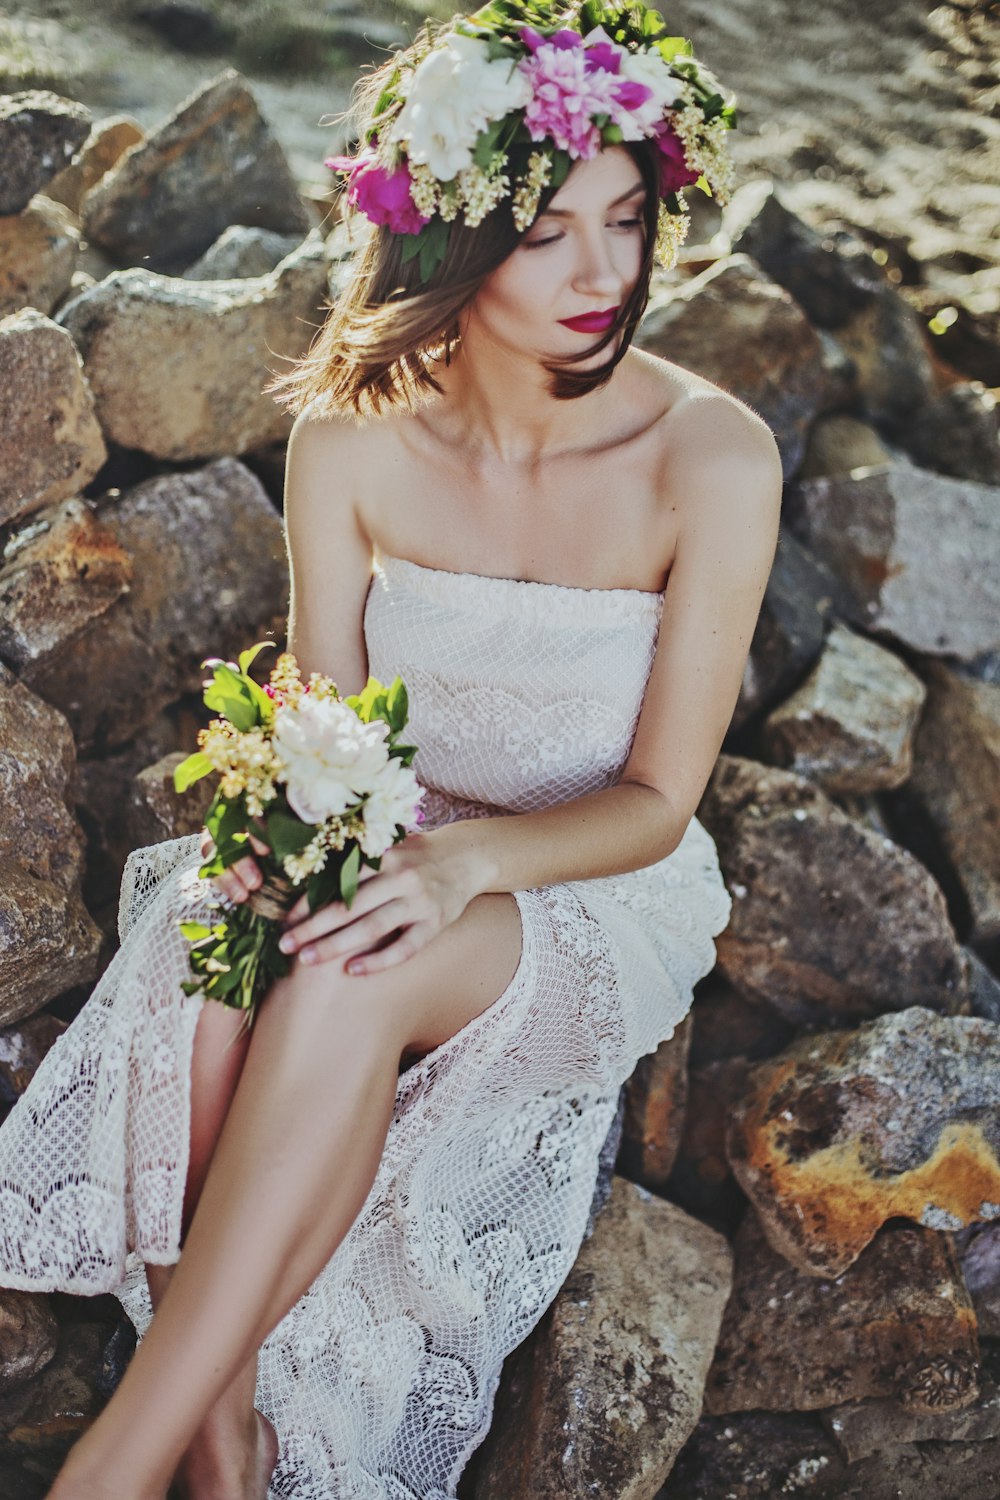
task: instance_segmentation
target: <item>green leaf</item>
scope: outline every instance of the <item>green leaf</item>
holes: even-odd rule
[[[182,934],[188,941],[199,941],[211,936],[211,929],[203,924],[192,921],[183,921],[178,924]]]
[[[656,49],[665,61],[670,62],[679,56],[690,56],[693,52],[692,44],[689,40],[681,36],[660,38],[655,44]]]
[[[306,824],[296,817],[277,811],[273,811],[265,816],[265,823],[270,843],[276,857],[280,862],[289,855],[298,853],[308,845],[316,834],[318,825]]]
[[[571,164],[571,157],[567,151],[557,149],[552,154],[552,163],[551,186],[556,189],[563,184],[569,172]]]
[[[275,642],[265,640],[258,643],[239,654],[238,661],[241,673],[247,674],[251,665],[260,651],[266,648],[275,646]]]
[[[240,731],[245,731],[257,726],[260,720],[257,704],[246,681],[226,663],[221,663],[215,667],[213,680],[203,694],[203,700],[208,708],[225,717]]]
[[[386,716],[391,730],[394,734],[400,732],[405,725],[408,715],[408,697],[406,688],[402,678],[397,675],[390,686],[386,695]]]
[[[350,908],[357,890],[361,855],[360,846],[355,843],[350,853],[342,864],[340,872],[340,882],[341,894],[346,906]]]
[[[176,767],[173,774],[174,788],[176,792],[183,793],[192,784],[213,771],[214,767],[207,755],[200,751],[195,751]]]

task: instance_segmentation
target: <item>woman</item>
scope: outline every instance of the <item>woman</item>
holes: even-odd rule
[[[285,502],[292,585],[288,644],[305,670],[330,672],[345,692],[399,672],[408,686],[426,823],[364,874],[354,904],[288,914],[289,975],[270,990],[250,1037],[233,1041],[241,1015],[180,991],[187,956],[176,922],[205,910],[201,836],[136,852],[123,881],[121,950],[0,1131],[4,1221],[0,1284],[118,1293],[143,1336],[117,1392],[67,1458],[51,1500],[162,1500],[173,1478],[189,1500],[276,1496],[446,1500],[489,1424],[501,1363],[548,1307],[577,1255],[619,1086],[684,1016],[731,908],[711,840],[694,815],[730,721],[774,551],[782,478],[773,436],[758,415],[706,380],[630,347],[644,304],[675,151],[642,32],[585,32],[575,11],[514,23],[509,5],[478,29],[423,36],[365,87],[366,145],[349,164],[350,198],[379,225],[308,360],[276,384],[298,413],[289,445]],[[518,126],[503,162],[479,156],[493,202],[465,158],[456,119],[461,99],[481,142],[498,110]],[[557,73],[571,102],[585,89],[590,135],[568,137],[548,87]],[[249,857],[218,880],[232,900],[246,899],[260,875]],[[466,198],[463,220],[446,200],[456,180]]]

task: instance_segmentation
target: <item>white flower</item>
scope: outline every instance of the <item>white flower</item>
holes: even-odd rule
[[[488,60],[487,42],[452,32],[421,61],[409,81],[405,103],[390,129],[390,140],[406,145],[408,159],[418,165],[427,165],[438,180],[449,181],[472,164],[472,150],[480,133],[492,122],[529,103],[531,86],[511,59]]]
[[[377,785],[364,805],[364,827],[358,835],[358,842],[366,856],[377,859],[393,844],[397,823],[408,830],[415,822],[415,816],[423,790],[411,767],[406,767],[399,758],[392,758],[385,767]]]
[[[273,745],[283,764],[281,779],[285,782],[287,799],[294,812],[307,823],[319,823],[342,812],[378,785],[388,757],[386,738],[390,728],[384,720],[376,719],[366,724],[344,702],[332,697],[319,698],[307,693],[300,697],[296,705],[279,708],[274,717]]]
[[[652,91],[653,97],[650,103],[655,110],[653,118],[658,119],[665,109],[670,108],[684,97],[686,87],[672,72],[669,66],[657,51],[651,50],[637,53],[625,52],[621,65],[620,76],[649,87]]]

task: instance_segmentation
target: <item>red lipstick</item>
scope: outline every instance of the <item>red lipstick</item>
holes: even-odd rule
[[[561,325],[582,333],[602,333],[611,327],[619,311],[617,306],[606,310],[582,315],[575,318],[558,320]]]

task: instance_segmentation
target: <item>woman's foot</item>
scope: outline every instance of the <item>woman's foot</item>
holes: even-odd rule
[[[253,1430],[242,1448],[234,1443],[200,1437],[188,1450],[179,1466],[167,1500],[265,1500],[279,1453],[279,1441],[274,1427],[264,1415],[255,1409]]]

